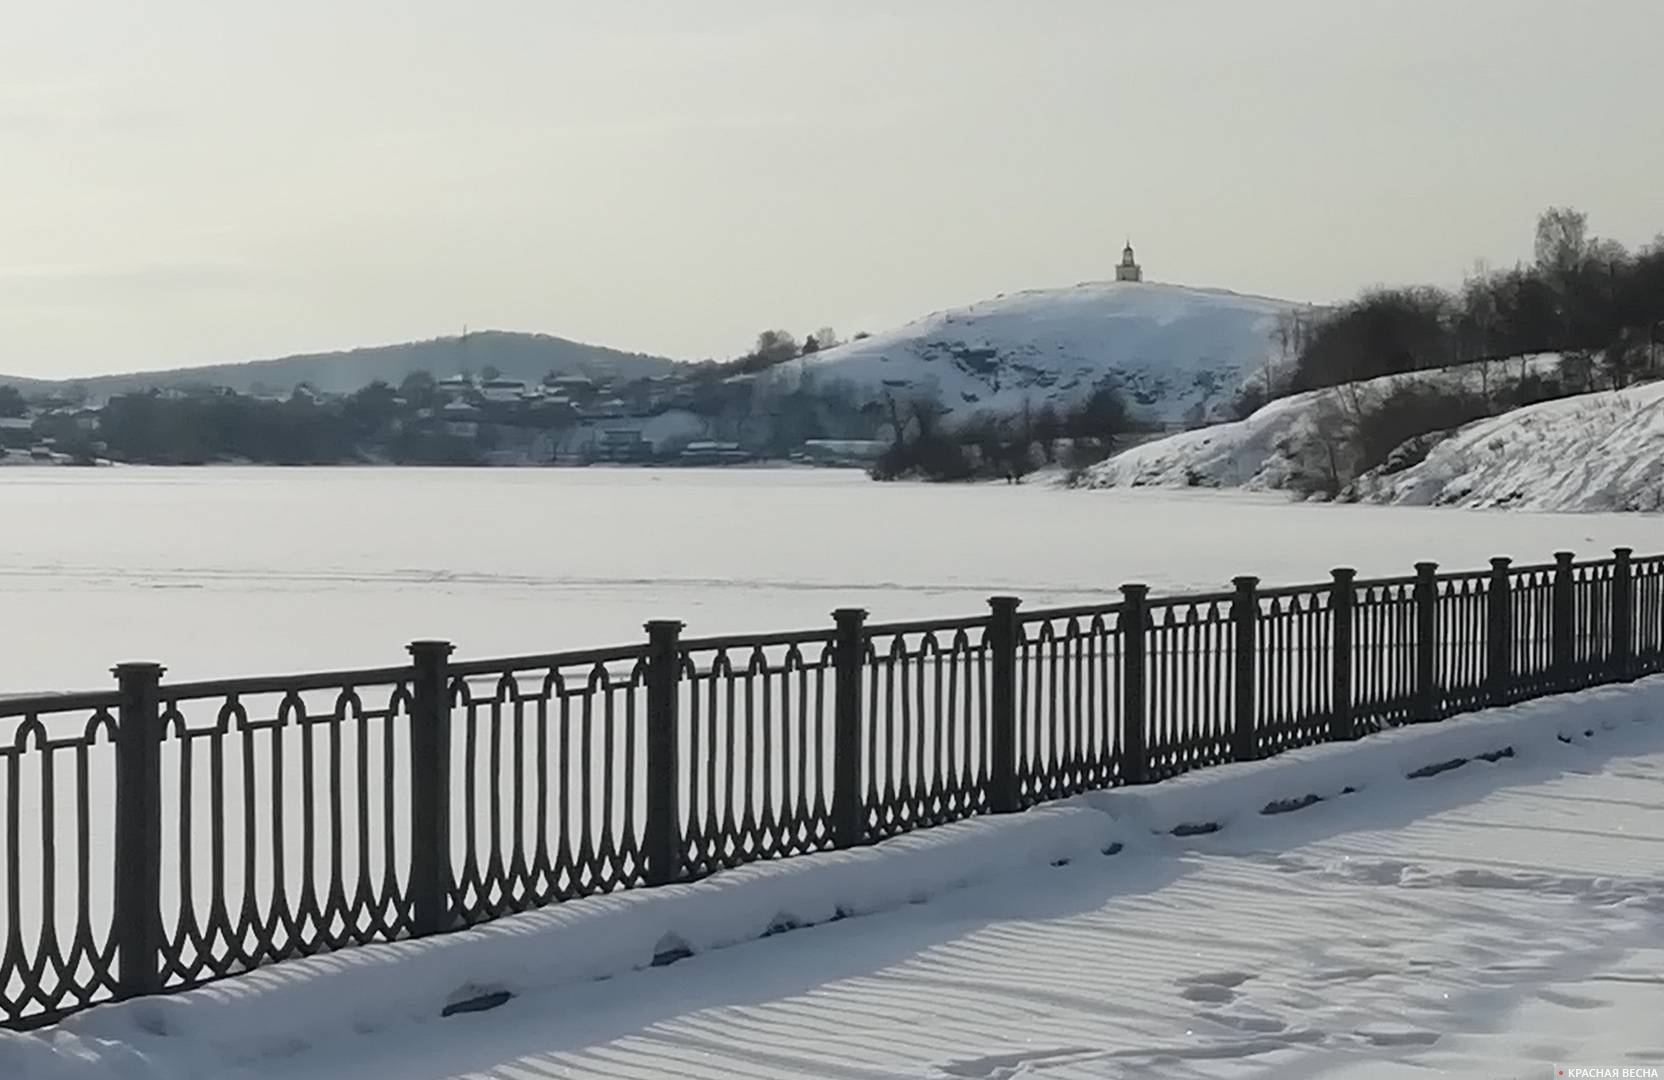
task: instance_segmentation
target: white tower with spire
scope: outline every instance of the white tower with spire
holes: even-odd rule
[[[1128,237],[1124,248],[1120,264],[1116,267],[1116,282],[1142,282],[1142,270],[1135,258],[1134,251]]]

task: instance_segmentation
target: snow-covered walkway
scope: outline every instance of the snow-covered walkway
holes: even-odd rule
[[[1664,1066],[1664,743],[1664,680],[1652,680],[1203,773],[1165,784],[1086,797],[1072,806],[946,828],[909,857],[811,858],[762,873],[729,894],[807,914],[810,879],[829,905],[862,868],[885,879],[867,888],[868,908],[897,907],[708,950],[697,927],[735,910],[719,888],[660,901],[661,912],[685,911],[694,955],[668,965],[528,989],[492,1011],[367,1024],[352,954],[320,959],[311,991],[319,1015],[299,1025],[281,997],[241,1002],[207,996],[144,1012],[125,1006],[89,1012],[65,1032],[0,1042],[0,1074],[427,1078],[470,1076],[538,1080],[557,1077],[966,1078],[1425,1076],[1550,1077],[1558,1065]],[[251,1022],[287,1036],[236,1065],[202,1049],[216,1026],[227,1041]],[[630,915],[628,898],[604,898],[590,930]],[[1310,795],[1323,799],[1293,812],[1263,814],[1266,803]],[[422,981],[421,955],[388,969]],[[975,850],[985,861],[954,871],[949,862]],[[818,861],[847,870],[806,879]],[[327,1031],[330,1010],[340,1013],[344,1030]]]

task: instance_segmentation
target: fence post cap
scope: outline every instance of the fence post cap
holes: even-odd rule
[[[643,624],[646,631],[651,637],[679,635],[680,631],[685,627],[685,623],[679,620],[669,619],[660,619],[656,620],[650,620]]]
[[[1256,588],[1260,581],[1260,577],[1253,575],[1242,575],[1232,578],[1233,584],[1238,591],[1250,591]]]
[[[1149,586],[1141,583],[1127,583],[1120,587],[1122,593],[1125,598],[1130,600],[1135,599],[1141,600],[1148,596]]]
[[[111,673],[121,680],[153,677],[158,679],[165,673],[166,669],[161,663],[150,661],[133,661],[119,663],[111,668]]]
[[[1503,556],[1497,556],[1490,559],[1490,564],[1493,570],[1500,571],[1506,570],[1511,566],[1512,562],[1511,557]]]
[[[1620,561],[1628,561],[1633,555],[1634,549],[1630,547],[1617,547],[1613,549],[1615,557]]]
[[[1021,598],[1013,595],[996,595],[988,598],[988,605],[997,612],[1004,611],[1015,611],[1021,604]]]
[[[1356,569],[1351,567],[1338,567],[1331,570],[1332,579],[1338,582],[1349,582],[1355,580],[1357,573]]]
[[[1560,551],[1555,553],[1555,559],[1556,563],[1564,566],[1569,565],[1574,562],[1576,557],[1575,552],[1565,551]]]
[[[1432,577],[1437,571],[1439,564],[1433,561],[1420,561],[1415,564],[1415,569],[1418,575],[1424,577]]]
[[[839,624],[850,623],[859,623],[865,620],[869,613],[867,609],[854,607],[837,608],[831,613],[833,617]]]
[[[421,639],[411,642],[407,647],[407,652],[414,657],[431,656],[442,656],[447,657],[455,651],[455,644],[447,640],[435,639]]]

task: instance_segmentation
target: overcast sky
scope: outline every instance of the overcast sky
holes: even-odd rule
[[[0,372],[49,377],[223,361],[436,336],[468,326],[534,330],[676,357],[733,356],[762,328],[874,330],[999,292],[1106,277],[1129,233],[1151,278],[1322,302],[1376,282],[1456,282],[1477,257],[1502,265],[1528,255],[1534,214],[1548,203],[1585,208],[1594,232],[1636,245],[1664,229],[1663,1],[1659,0],[840,0],[836,4],[779,0],[282,0],[7,0],[0,59]]]

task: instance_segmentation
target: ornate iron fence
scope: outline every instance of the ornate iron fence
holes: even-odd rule
[[[0,698],[0,802],[5,850],[0,931],[0,1023],[33,1026],[105,1000],[181,989],[292,957],[450,930],[582,895],[689,880],[747,862],[857,845],[981,813],[1006,812],[1098,787],[1150,782],[1202,767],[1664,670],[1664,556],[1635,559],[1623,548],[1610,559],[1517,567],[1499,558],[1486,571],[1442,574],[1429,562],[1402,578],[1361,581],[1344,568],[1324,584],[1266,589],[1247,576],[1223,593],[1154,599],[1138,584],[1103,604],[1024,612],[1017,597],[994,597],[985,616],[870,625],[863,610],[839,609],[830,628],[685,640],[680,622],[650,622],[645,642],[603,649],[458,663],[448,642],[414,642],[408,664],[387,669],[170,684],[158,664],[120,665],[114,691]]]

